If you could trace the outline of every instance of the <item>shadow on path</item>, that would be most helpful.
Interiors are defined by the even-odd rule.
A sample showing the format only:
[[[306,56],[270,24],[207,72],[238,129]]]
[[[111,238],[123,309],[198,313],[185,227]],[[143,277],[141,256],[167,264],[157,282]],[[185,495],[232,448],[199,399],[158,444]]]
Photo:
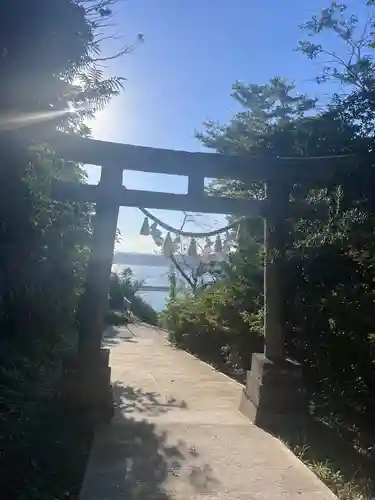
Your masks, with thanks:
[[[107,327],[103,337],[102,344],[103,347],[108,347],[116,345],[125,342],[137,343],[137,339],[134,333],[129,325],[121,325],[121,327],[117,327],[112,325]]]
[[[143,391],[139,389],[128,386],[125,387],[118,384],[116,384],[114,388],[114,395],[117,408],[123,413],[144,413],[148,416],[156,416],[167,412],[174,409],[187,409],[187,403],[184,401],[178,401],[172,397],[164,401],[158,393],[149,391]]]
[[[188,407],[184,401],[179,402],[173,398],[164,402],[159,394],[151,392],[145,392],[140,389],[115,383],[113,387],[114,402],[116,407],[116,413],[112,424],[97,432],[87,483],[80,500],[100,500],[107,498],[113,500],[171,500],[175,497],[171,492],[180,492],[178,498],[184,498],[191,495],[208,494],[217,489],[220,483],[213,475],[211,467],[201,461],[195,447],[182,440],[171,437],[166,429],[162,428],[147,420],[147,417],[153,417],[172,411],[182,411]]]
[[[167,397],[154,391],[144,390],[136,385],[126,385],[119,381],[112,385],[115,410],[115,415],[111,424],[97,431],[83,490],[79,500],[171,500],[177,498],[194,498],[203,494],[208,494],[219,489],[220,483],[214,476],[212,469],[198,453],[195,445],[180,438],[179,412],[189,411],[187,403],[174,397]],[[110,348],[124,342],[138,343],[146,333],[135,331],[135,325],[116,327],[108,327],[103,338],[103,346]],[[176,412],[172,424],[167,424],[162,417],[169,412]]]

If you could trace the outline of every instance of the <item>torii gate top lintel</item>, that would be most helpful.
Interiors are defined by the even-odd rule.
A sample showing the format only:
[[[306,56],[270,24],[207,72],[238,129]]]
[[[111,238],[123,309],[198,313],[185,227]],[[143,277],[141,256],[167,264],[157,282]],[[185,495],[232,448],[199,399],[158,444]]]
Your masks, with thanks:
[[[325,178],[331,176],[334,170],[352,165],[355,155],[340,155],[320,157],[280,157],[273,155],[256,156],[243,154],[232,155],[210,152],[193,152],[124,144],[74,136],[67,134],[60,133],[50,137],[48,141],[56,153],[61,155],[65,159],[109,168],[113,167],[128,170],[175,175],[235,180],[241,180],[266,181],[287,176],[297,181],[303,179]],[[301,161],[305,163],[301,169]]]
[[[50,137],[48,141],[55,153],[66,160],[101,166],[102,170],[99,186],[73,184],[57,182],[54,187],[54,196],[61,199],[96,202],[100,199],[116,205],[134,207],[141,206],[145,208],[190,211],[206,213],[259,216],[265,216],[265,202],[261,200],[249,200],[205,195],[204,182],[206,178],[227,179],[247,182],[257,181],[281,183],[306,181],[311,183],[315,180],[328,180],[336,170],[351,167],[354,158],[350,155],[318,158],[282,158],[269,156],[257,157],[246,155],[227,155],[215,153],[180,151],[100,141],[60,133]],[[139,190],[126,190],[122,186],[122,174],[123,170],[188,176],[188,189],[186,195]]]

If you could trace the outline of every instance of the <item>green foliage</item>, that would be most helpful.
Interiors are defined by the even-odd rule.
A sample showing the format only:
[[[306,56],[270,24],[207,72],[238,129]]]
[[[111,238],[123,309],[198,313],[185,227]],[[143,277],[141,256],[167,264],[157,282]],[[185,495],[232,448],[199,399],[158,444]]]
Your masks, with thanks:
[[[21,116],[24,126],[42,118],[47,120],[47,126],[81,134],[90,134],[84,122],[120,91],[122,78],[105,78],[98,65],[100,54],[100,28],[110,16],[110,11],[100,13],[99,8],[105,7],[114,1],[70,0],[21,0],[17,2],[5,0],[0,5],[0,113],[2,118],[0,133],[0,312],[0,430],[1,468],[0,491],[7,500],[69,498],[77,494],[90,438],[87,432],[78,429],[76,419],[69,420],[56,395],[56,385],[60,376],[63,358],[75,351],[77,343],[75,316],[84,281],[91,236],[91,205],[56,202],[50,199],[50,187],[52,179],[62,179],[74,182],[85,182],[85,176],[81,166],[74,163],[61,161],[40,143],[37,127],[33,127],[35,146],[26,149],[20,141],[14,125]],[[78,108],[75,114],[64,113],[72,103]]]
[[[20,114],[27,115],[29,119],[35,118],[35,113],[45,113],[50,114],[48,121],[67,130],[87,135],[90,131],[85,121],[91,118],[121,91],[124,79],[118,76],[106,77],[100,64],[107,59],[101,53],[101,42],[104,29],[111,17],[111,10],[104,7],[116,3],[111,0],[57,0],[53,2],[46,0],[19,0],[16,5],[12,0],[4,0],[1,4],[0,32],[1,62],[0,108],[4,119],[10,119]],[[112,59],[126,53],[125,49],[108,57]],[[70,107],[76,108],[74,114],[68,112]],[[18,38],[14,33],[23,33]]]
[[[130,268],[126,268],[121,274],[117,274],[113,273],[111,276],[109,296],[109,305],[112,310],[123,311],[129,310],[139,319],[149,324],[156,325],[157,323],[157,313],[149,304],[136,294],[138,291],[142,283],[134,279]]]
[[[353,16],[344,21],[346,9],[334,3],[304,27],[311,35],[319,35],[321,31],[329,29],[353,50],[353,61],[349,64],[335,60],[334,69],[325,71],[325,75],[350,85],[350,93],[334,96],[331,105],[322,111],[315,108],[315,100],[297,94],[294,87],[281,78],[275,78],[265,85],[235,84],[233,96],[243,108],[226,126],[207,121],[205,132],[197,135],[204,145],[220,152],[301,157],[301,168],[307,167],[304,157],[355,153],[357,158],[350,173],[339,173],[329,182],[316,187],[298,184],[291,185],[291,197],[295,200],[325,203],[328,215],[309,220],[298,214],[290,220],[284,276],[285,315],[287,319],[287,349],[289,354],[303,363],[306,382],[316,398],[337,406],[342,411],[361,413],[369,419],[375,414],[373,395],[375,391],[374,352],[374,283],[375,181],[373,153],[374,93],[375,76],[372,59],[359,49],[354,37],[357,21]],[[243,337],[261,329],[262,299],[261,263],[259,259],[262,237],[262,225],[256,220],[247,222],[247,236],[234,254],[226,272],[215,286],[200,294],[194,302],[189,296],[169,303],[163,317],[177,344],[218,365],[225,363],[222,354],[230,343],[228,338]],[[255,182],[244,183],[217,180],[208,189],[219,194],[259,199],[264,196],[264,186]],[[301,44],[299,49],[312,58],[328,54],[324,47]],[[370,17],[368,38],[360,42],[372,49],[374,21]],[[255,266],[257,278],[248,271],[250,263]],[[252,349],[248,347],[248,353],[240,351],[238,357],[245,357]]]
[[[193,295],[181,295],[169,301],[160,318],[161,325],[170,332],[170,340],[178,346],[184,348],[224,371],[229,373],[236,377],[243,378],[245,372],[250,366],[252,353],[262,350],[263,341],[262,334],[262,315],[261,304],[262,298],[259,293],[262,281],[262,272],[259,262],[259,257],[252,255],[253,260],[240,252],[231,257],[230,265],[224,271],[226,277]]]
[[[111,310],[107,312],[105,320],[106,325],[115,325],[113,326],[125,325],[129,324],[132,320],[129,313]]]
[[[1,185],[0,208],[2,223],[0,232],[1,254],[0,274],[2,283],[0,310],[0,363],[2,368],[0,382],[2,396],[1,403],[1,425],[0,446],[2,450],[1,467],[3,471],[1,489],[7,498],[46,498],[43,489],[49,479],[39,482],[40,465],[34,436],[41,435],[45,414],[53,404],[53,388],[59,376],[62,357],[75,347],[76,333],[74,327],[74,315],[83,283],[90,239],[90,211],[89,206],[54,202],[48,198],[48,186],[51,179],[60,175],[60,170],[64,170],[64,175],[72,180],[80,179],[82,172],[76,165],[57,162],[49,152],[41,148],[15,156],[11,174],[4,164],[0,170]],[[58,436],[53,434],[53,428],[49,427],[51,450],[58,445]],[[14,173],[23,172],[23,178],[18,178]]]
[[[144,322],[151,325],[157,325],[158,321],[158,315],[151,305],[149,304],[138,295],[134,295],[131,299],[131,310],[134,315],[139,319]]]
[[[232,97],[245,109],[235,114],[227,125],[223,125],[210,121],[203,123],[206,129],[205,133],[198,133],[197,136],[205,146],[227,154],[243,153],[262,154],[286,154],[287,148],[290,147],[290,142],[284,143],[286,137],[283,133],[285,129],[290,130],[294,129],[294,123],[303,117],[305,112],[312,110],[315,104],[315,100],[295,92],[295,86],[289,83],[284,79],[278,77],[271,79],[266,85],[249,85],[239,82],[234,83]],[[232,184],[233,187],[238,187],[238,184]]]
[[[132,272],[130,268],[126,268],[121,274],[112,273],[110,279],[109,302],[109,307],[114,310],[120,311],[124,311],[129,309],[130,304],[134,294],[138,291],[141,284],[137,281],[132,278]]]
[[[323,9],[300,27],[305,31],[311,40],[299,42],[297,50],[303,53],[310,59],[321,59],[324,63],[322,74],[317,76],[317,83],[323,83],[329,80],[336,80],[340,83],[353,89],[369,90],[373,88],[375,67],[371,55],[374,44],[374,33],[375,19],[374,2],[370,1],[366,3],[366,14],[360,19],[357,15],[349,13],[347,5],[332,1],[329,7]],[[313,42],[311,37],[317,37],[325,32],[332,32],[344,48],[349,49],[343,57],[336,52],[331,51],[321,44]]]

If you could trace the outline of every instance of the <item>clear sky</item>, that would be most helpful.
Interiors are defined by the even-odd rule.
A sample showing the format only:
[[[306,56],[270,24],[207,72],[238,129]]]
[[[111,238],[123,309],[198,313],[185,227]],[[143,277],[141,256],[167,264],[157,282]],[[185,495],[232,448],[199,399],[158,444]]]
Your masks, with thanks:
[[[294,51],[298,41],[304,37],[298,26],[327,5],[330,0],[125,0],[115,7],[116,30],[123,36],[121,41],[112,42],[105,46],[105,52],[109,53],[126,42],[132,43],[139,32],[144,35],[145,42],[131,54],[108,64],[107,73],[127,77],[124,92],[101,113],[93,125],[93,136],[98,139],[158,147],[196,151],[203,149],[193,135],[196,129],[201,129],[201,123],[207,118],[227,122],[236,110],[235,103],[230,96],[232,84],[238,79],[247,83],[265,83],[273,76],[284,76],[295,82],[298,91],[323,97],[330,90],[324,86],[317,86],[312,79],[319,73],[320,66]],[[123,239],[118,248],[127,251],[151,251],[152,244],[149,238],[138,236],[143,217],[137,209],[121,208],[119,226]],[[187,186],[186,179],[130,172],[124,172],[124,185],[134,189],[149,189],[184,193]],[[157,211],[169,223],[178,224],[182,214]],[[89,169],[89,181],[96,182],[98,178],[98,169]],[[334,39],[326,42],[335,45]],[[348,5],[359,4],[353,0]]]

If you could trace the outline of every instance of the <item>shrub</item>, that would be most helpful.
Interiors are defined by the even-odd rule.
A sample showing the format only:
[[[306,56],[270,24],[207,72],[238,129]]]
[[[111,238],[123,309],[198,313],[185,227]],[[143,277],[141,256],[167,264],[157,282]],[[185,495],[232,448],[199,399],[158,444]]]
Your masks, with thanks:
[[[131,300],[131,310],[133,314],[141,320],[149,324],[153,325],[157,325],[158,321],[158,315],[151,305],[150,305],[144,300],[140,296],[134,295]]]
[[[247,310],[239,306],[240,299],[229,285],[224,282],[219,282],[194,296],[192,295],[180,296],[168,303],[165,310],[161,313],[160,320],[161,325],[169,331],[170,341],[179,347],[185,349],[218,368],[234,376],[242,377],[246,370],[250,368],[252,353],[263,350],[261,309],[253,310],[251,306]]]

